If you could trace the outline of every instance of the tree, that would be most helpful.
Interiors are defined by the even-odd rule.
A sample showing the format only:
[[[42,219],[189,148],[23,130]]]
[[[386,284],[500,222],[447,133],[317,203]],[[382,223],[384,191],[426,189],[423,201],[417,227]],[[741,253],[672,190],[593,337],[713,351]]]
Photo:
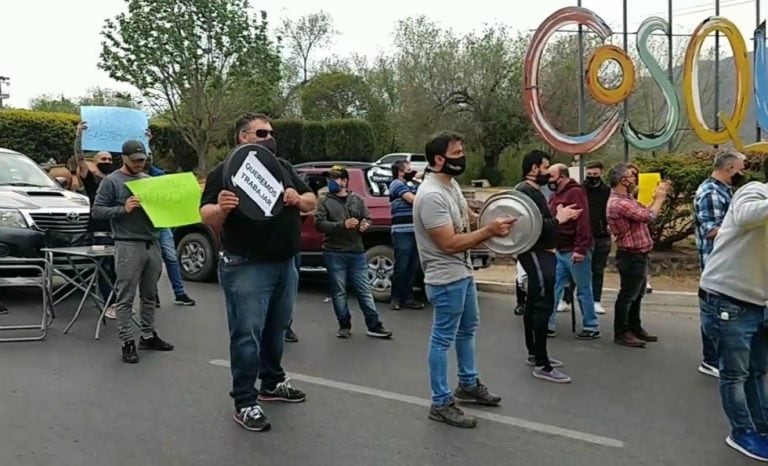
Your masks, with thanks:
[[[118,91],[111,89],[99,87],[93,87],[88,90],[87,94],[79,99],[79,105],[84,106],[107,106],[131,108],[137,109],[140,108],[140,103],[131,93]]]
[[[267,36],[267,15],[263,10],[258,18],[251,14],[248,0],[128,0],[128,12],[107,20],[102,31],[103,41],[99,67],[108,72],[113,79],[131,84],[138,88],[151,107],[166,116],[170,123],[182,133],[186,141],[195,149],[198,159],[197,171],[201,175],[207,171],[207,155],[212,141],[222,138],[237,117],[245,111],[264,110],[268,112],[272,105],[280,78],[280,60],[277,48]]]
[[[50,94],[43,94],[30,100],[30,108],[36,111],[60,113],[79,114],[79,105],[72,100],[61,95],[57,97]]]
[[[309,81],[311,63],[310,59],[312,52],[330,44],[334,36],[338,34],[333,25],[333,18],[326,12],[322,10],[318,12],[306,15],[294,20],[288,18],[283,21],[281,31],[281,38],[285,42],[289,55],[289,59],[295,62],[299,71],[302,86]]]
[[[315,76],[305,85],[301,91],[302,114],[304,118],[312,120],[323,120],[348,118],[365,116],[368,109],[369,91],[365,82],[361,77],[354,74],[337,71],[333,72],[322,73]]]

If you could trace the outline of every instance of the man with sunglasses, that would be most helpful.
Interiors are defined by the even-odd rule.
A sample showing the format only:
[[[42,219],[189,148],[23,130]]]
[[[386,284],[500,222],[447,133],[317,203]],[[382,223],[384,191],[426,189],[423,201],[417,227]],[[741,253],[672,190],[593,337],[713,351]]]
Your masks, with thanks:
[[[200,211],[203,222],[221,233],[222,248],[218,271],[220,284],[224,292],[229,330],[232,385],[231,395],[235,409],[233,420],[249,431],[266,431],[271,426],[259,402],[303,402],[307,398],[304,393],[290,384],[281,365],[285,334],[290,324],[298,290],[298,271],[296,265],[296,255],[300,252],[301,222],[300,212],[311,212],[315,207],[316,199],[314,194],[286,159],[277,159],[283,172],[277,175],[285,188],[281,200],[285,205],[281,211],[267,220],[257,221],[250,218],[237,208],[240,200],[234,192],[224,189],[224,162],[218,164],[208,175],[202,198]],[[235,123],[235,144],[260,144],[277,155],[277,146],[269,117],[263,114],[246,114]],[[257,379],[262,379],[259,391],[255,386]]]
[[[162,270],[162,262],[157,230],[141,207],[141,201],[125,186],[128,181],[149,177],[142,171],[147,159],[147,152],[142,141],[131,140],[124,143],[122,149],[123,166],[101,181],[93,206],[93,216],[97,219],[106,219],[110,221],[115,244],[116,304],[118,335],[123,344],[122,351],[123,361],[127,363],[139,363],[132,324],[133,303],[138,285],[140,297],[140,331],[139,350],[173,351],[174,346],[160,338],[154,329],[156,286]]]

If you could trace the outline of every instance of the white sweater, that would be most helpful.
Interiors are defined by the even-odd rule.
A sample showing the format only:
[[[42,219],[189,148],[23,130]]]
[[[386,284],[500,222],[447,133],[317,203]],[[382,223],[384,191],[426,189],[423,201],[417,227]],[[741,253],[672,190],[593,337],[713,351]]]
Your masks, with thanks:
[[[713,250],[708,259],[700,281],[701,288],[756,305],[765,305],[768,300],[768,184],[757,182],[750,182],[736,192],[715,241]]]

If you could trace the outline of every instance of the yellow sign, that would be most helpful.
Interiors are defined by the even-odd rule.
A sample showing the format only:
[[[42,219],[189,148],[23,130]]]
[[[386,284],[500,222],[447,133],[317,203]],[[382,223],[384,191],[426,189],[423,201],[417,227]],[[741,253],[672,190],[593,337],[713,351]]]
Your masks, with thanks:
[[[654,193],[657,187],[661,182],[661,173],[640,173],[638,176],[638,202],[646,207],[652,205],[654,198]]]

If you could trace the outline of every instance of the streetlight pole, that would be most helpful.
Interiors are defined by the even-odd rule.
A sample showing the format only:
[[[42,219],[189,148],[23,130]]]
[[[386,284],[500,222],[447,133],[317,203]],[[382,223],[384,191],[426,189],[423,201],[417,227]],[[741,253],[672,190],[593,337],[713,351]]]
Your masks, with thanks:
[[[0,108],[3,108],[3,101],[9,98],[9,94],[3,93],[3,92],[2,88],[3,84],[7,84],[10,82],[10,78],[6,76],[0,76]]]

